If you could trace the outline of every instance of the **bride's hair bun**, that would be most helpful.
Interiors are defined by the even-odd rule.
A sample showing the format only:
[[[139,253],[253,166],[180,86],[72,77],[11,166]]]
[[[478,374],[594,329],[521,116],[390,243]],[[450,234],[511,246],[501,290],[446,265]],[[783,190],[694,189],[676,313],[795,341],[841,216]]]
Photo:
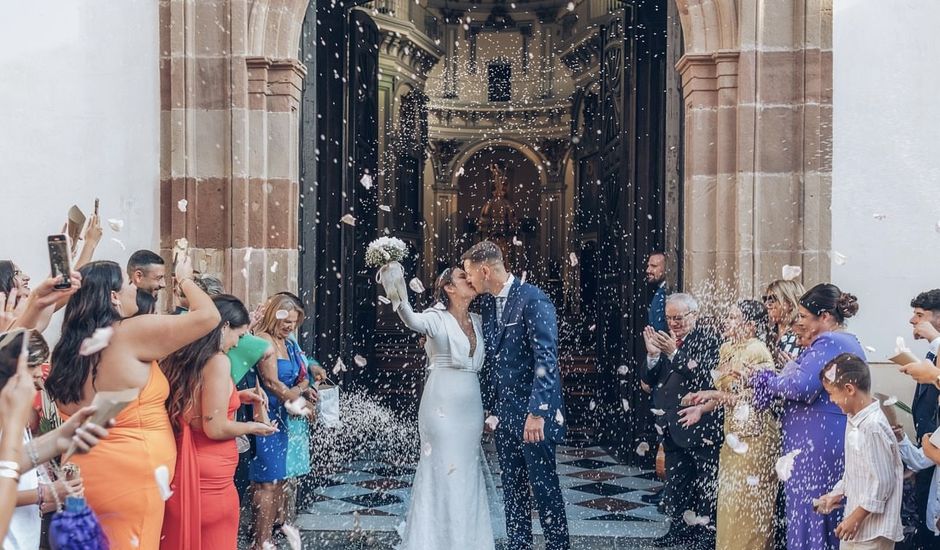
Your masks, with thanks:
[[[844,320],[853,317],[858,312],[859,308],[857,297],[850,293],[842,292],[837,300],[836,309]]]

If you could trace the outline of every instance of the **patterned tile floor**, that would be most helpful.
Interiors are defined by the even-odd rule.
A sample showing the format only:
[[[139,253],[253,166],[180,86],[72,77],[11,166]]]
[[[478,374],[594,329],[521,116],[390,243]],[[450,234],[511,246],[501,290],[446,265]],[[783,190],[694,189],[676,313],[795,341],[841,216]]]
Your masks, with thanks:
[[[598,538],[610,540],[646,539],[660,536],[666,529],[664,518],[650,502],[650,498],[661,489],[661,484],[652,472],[621,464],[599,448],[559,447],[557,451],[558,473],[563,492],[572,540],[580,538]],[[398,467],[367,460],[360,460],[347,464],[343,470],[320,481],[308,509],[299,513],[296,526],[308,533],[347,532],[359,530],[387,539],[391,538],[407,511],[414,466]],[[500,484],[494,450],[490,448],[487,453],[497,488]],[[504,518],[493,517],[494,524],[503,525]],[[541,534],[540,526],[534,521],[534,534]]]

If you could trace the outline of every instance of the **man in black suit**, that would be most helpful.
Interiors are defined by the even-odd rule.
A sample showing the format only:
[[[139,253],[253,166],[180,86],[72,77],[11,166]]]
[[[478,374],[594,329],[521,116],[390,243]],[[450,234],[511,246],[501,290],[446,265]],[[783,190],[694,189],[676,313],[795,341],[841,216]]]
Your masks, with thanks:
[[[913,328],[914,339],[926,340],[930,346],[926,357],[928,361],[934,362],[940,345],[940,288],[919,293],[910,303],[914,313],[909,321]],[[938,425],[938,400],[940,392],[934,384],[917,384],[912,404],[912,414],[918,443],[924,434],[934,432]],[[936,548],[933,534],[926,525],[926,512],[930,487],[934,471],[934,467],[915,473],[915,500],[917,508],[918,522],[914,538],[914,549]]]
[[[713,388],[711,371],[717,367],[721,339],[716,331],[699,324],[697,301],[690,294],[678,293],[667,297],[665,309],[669,332],[659,331],[649,327],[643,332],[648,354],[642,380],[653,388],[653,410],[665,453],[666,479],[663,500],[666,513],[671,519],[669,533],[653,542],[655,547],[681,546],[701,548],[714,548],[714,531],[701,526],[690,528],[683,519],[683,513],[690,509],[698,516],[708,516],[714,525],[716,509],[716,481],[719,451],[722,441],[721,414],[707,415],[688,428],[683,421],[687,411],[679,403],[686,394]]]

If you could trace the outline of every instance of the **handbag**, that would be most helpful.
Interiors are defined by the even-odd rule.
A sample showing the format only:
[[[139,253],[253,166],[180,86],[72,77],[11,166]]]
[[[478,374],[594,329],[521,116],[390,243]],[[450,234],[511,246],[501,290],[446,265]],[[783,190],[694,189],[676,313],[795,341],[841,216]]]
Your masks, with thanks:
[[[328,428],[337,428],[342,426],[342,422],[340,414],[340,396],[339,387],[335,385],[324,385],[322,384],[317,387],[319,397],[318,404],[319,417],[324,426]]]

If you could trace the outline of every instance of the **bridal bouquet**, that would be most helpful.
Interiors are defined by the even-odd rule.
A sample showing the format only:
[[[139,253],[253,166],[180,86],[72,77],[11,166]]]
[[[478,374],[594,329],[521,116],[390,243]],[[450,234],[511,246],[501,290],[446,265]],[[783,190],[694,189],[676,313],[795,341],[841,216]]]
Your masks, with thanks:
[[[372,267],[382,267],[391,262],[400,262],[407,257],[407,245],[400,239],[393,237],[383,236],[371,242],[367,247],[365,255],[366,265]]]
[[[383,236],[371,242],[366,249],[365,258],[367,266],[380,267],[375,279],[384,286],[388,300],[392,303],[393,310],[397,310],[403,300],[407,300],[407,292],[404,280],[404,269],[400,262],[407,257],[407,245],[398,238]]]

